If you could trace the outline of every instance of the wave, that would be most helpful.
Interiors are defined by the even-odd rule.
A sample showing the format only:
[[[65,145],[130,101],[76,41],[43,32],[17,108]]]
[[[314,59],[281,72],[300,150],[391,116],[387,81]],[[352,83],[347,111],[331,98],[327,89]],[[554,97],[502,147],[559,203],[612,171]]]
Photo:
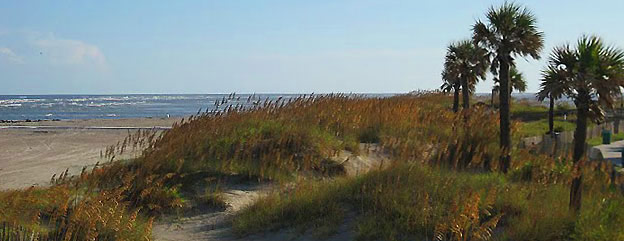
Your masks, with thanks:
[[[285,98],[300,96],[296,94],[240,94],[232,95],[226,94],[176,95],[156,94],[154,95],[50,95],[28,96],[0,96],[0,119],[48,119],[52,118],[65,119],[115,118],[122,117],[126,118],[143,117],[164,116],[168,113],[172,116],[186,116],[196,114],[199,109],[203,110],[217,108],[223,109],[230,105],[242,104],[244,106],[251,106],[253,102],[260,103],[266,99],[274,100],[280,97]],[[219,103],[218,107],[215,107],[215,103]]]
[[[1,100],[0,98],[0,105],[5,104],[10,104],[27,103],[33,103],[46,101],[46,99],[7,99]]]
[[[19,103],[13,103],[11,104],[0,104],[0,107],[20,107],[23,105]]]

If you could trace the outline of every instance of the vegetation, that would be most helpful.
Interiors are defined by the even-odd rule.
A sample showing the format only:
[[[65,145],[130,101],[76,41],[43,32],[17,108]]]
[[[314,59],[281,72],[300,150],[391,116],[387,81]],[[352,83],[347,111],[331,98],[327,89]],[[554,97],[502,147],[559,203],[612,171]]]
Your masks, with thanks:
[[[618,240],[622,238],[623,223],[616,221],[624,219],[624,212],[616,209],[624,206],[624,198],[619,191],[613,191],[605,181],[609,175],[587,169],[587,175],[593,176],[585,184],[590,186],[585,205],[578,217],[569,212],[567,207],[568,183],[572,177],[570,163],[564,164],[565,160],[544,160],[548,157],[532,157],[519,153],[514,158],[528,160],[523,165],[512,169],[508,175],[477,172],[461,172],[414,163],[398,165],[385,170],[375,171],[356,178],[343,178],[331,183],[322,182],[302,183],[293,191],[276,193],[260,200],[237,216],[233,223],[234,229],[239,235],[275,230],[292,227],[301,232],[307,230],[327,236],[343,225],[353,229],[357,240],[559,240]]]
[[[455,70],[449,69],[447,64],[444,65],[444,69],[442,72],[442,79],[444,82],[440,88],[444,93],[453,92],[453,112],[455,112],[459,111],[459,92],[461,89],[461,84],[459,80],[455,74],[454,76],[453,72],[451,72]]]
[[[624,84],[624,51],[617,48],[605,45],[601,39],[595,36],[583,36],[579,40],[574,50],[568,45],[555,48],[549,60],[549,70],[555,71],[558,81],[569,89],[564,94],[575,101],[577,112],[576,130],[574,136],[574,147],[573,160],[577,170],[582,164],[581,160],[585,154],[586,144],[587,119],[598,123],[605,118],[603,107],[612,108],[615,102],[615,96],[620,93],[620,89]],[[570,195],[570,206],[576,211],[580,210],[581,203],[582,181],[583,176],[579,175],[573,179]]]
[[[89,223],[76,227],[50,224],[55,222],[68,223],[85,215],[80,208],[102,203],[94,212],[115,210],[120,217],[138,217],[130,220],[132,227],[146,227],[139,235],[149,235],[150,220],[174,209],[184,208],[188,204],[206,199],[207,193],[196,193],[194,187],[212,185],[229,176],[241,176],[250,179],[271,180],[289,182],[302,175],[312,178],[339,175],[344,172],[340,165],[328,159],[338,151],[347,149],[357,153],[359,142],[376,142],[394,158],[409,161],[427,160],[429,155],[436,155],[438,165],[465,167],[483,165],[481,155],[497,155],[492,147],[497,133],[491,129],[485,132],[451,130],[462,120],[458,116],[445,112],[447,100],[438,94],[422,93],[414,95],[380,99],[338,95],[301,97],[296,99],[262,103],[253,108],[229,107],[223,112],[201,113],[175,125],[172,130],[159,134],[152,132],[141,132],[131,135],[121,143],[108,149],[102,156],[112,159],[109,163],[96,167],[77,176],[69,177],[67,173],[53,179],[53,187],[11,192],[22,193],[51,193],[35,203],[35,196],[26,201],[15,194],[0,195],[0,203],[12,204],[0,210],[0,223],[5,223],[11,228],[2,234],[30,232],[43,237],[53,235],[55,240],[74,237],[68,230],[84,230],[74,234],[96,236],[100,239],[138,239],[134,231],[109,233],[106,219],[100,225]],[[144,148],[143,154],[135,160],[113,161],[115,156],[130,148]],[[474,125],[485,127],[495,125],[495,119],[482,110],[477,113]],[[22,219],[21,212],[32,213],[31,218]],[[448,127],[443,129],[435,128],[438,123]],[[437,146],[431,146],[431,140],[436,140]]]
[[[500,145],[502,150],[500,159],[503,173],[507,173],[511,160],[511,151],[512,147],[511,140],[510,99],[510,68],[515,66],[513,56],[529,56],[536,59],[540,58],[540,53],[543,47],[543,33],[537,29],[535,16],[527,9],[514,3],[506,2],[498,8],[491,7],[486,15],[487,21],[485,24],[479,20],[473,27],[473,41],[479,45],[489,50],[492,56],[491,69],[494,74],[499,76],[501,90],[499,95],[500,103]]]
[[[485,79],[489,61],[486,50],[474,44],[469,40],[464,40],[449,45],[447,49],[447,54],[445,60],[445,70],[442,76],[446,79],[460,81],[463,100],[463,108],[467,110],[470,106],[469,102],[470,98],[470,93],[474,91],[475,86],[479,79]]]
[[[549,133],[549,120],[543,119],[538,121],[524,122],[519,123],[519,128],[517,136],[522,137],[542,136],[543,135]],[[554,130],[558,132],[570,131],[574,131],[576,126],[574,122],[569,121],[565,121],[561,119],[554,120]]]
[[[446,171],[429,169],[419,165],[403,165],[382,171],[376,171],[357,178],[341,179],[331,183],[302,183],[293,193],[273,195],[260,200],[240,214],[233,222],[235,231],[241,234],[252,233],[265,230],[273,230],[284,227],[290,227],[293,223],[330,233],[335,231],[349,215],[357,216],[352,228],[357,232],[358,239],[371,240],[389,240],[402,239],[431,240],[439,236],[443,240],[452,240],[451,237],[465,235],[469,237],[485,240],[492,236],[492,231],[502,216],[493,209],[501,182],[501,176],[489,174],[475,176],[467,174],[456,174]],[[459,230],[453,229],[454,225],[459,225]],[[456,195],[461,189],[462,195]]]
[[[521,75],[515,68],[514,56],[538,58],[543,45],[543,34],[537,29],[535,17],[526,9],[513,3],[504,3],[501,7],[488,10],[486,23],[479,21],[473,26],[473,40],[454,43],[449,46],[442,75],[444,91],[454,91],[453,97],[435,92],[421,92],[384,98],[336,94],[303,96],[292,99],[248,101],[249,107],[227,105],[234,95],[215,103],[215,110],[197,113],[165,132],[140,131],[106,150],[101,157],[111,160],[72,177],[66,172],[51,179],[50,186],[0,192],[0,240],[150,240],[152,223],[162,215],[201,205],[225,207],[218,185],[234,179],[245,182],[260,181],[282,184],[283,188],[261,199],[238,214],[231,223],[235,233],[241,236],[291,227],[302,233],[312,231],[322,238],[337,232],[340,227],[351,229],[360,240],[624,240],[624,178],[608,163],[586,163],[581,160],[585,150],[587,119],[597,122],[604,117],[602,107],[613,107],[615,94],[624,83],[624,51],[604,45],[598,37],[582,37],[574,49],[566,45],[554,49],[543,79],[539,100],[551,99],[549,108],[519,102],[511,105],[510,93],[513,87],[522,90]],[[574,155],[546,156],[513,147],[510,139],[557,130],[576,130]],[[360,155],[360,143],[373,145],[393,162],[387,167],[358,176],[346,176],[345,165],[331,159],[344,150]],[[500,111],[479,104],[469,108],[469,93],[478,79],[484,78],[487,65],[500,79]],[[576,105],[576,123],[555,119],[554,100],[564,95],[572,98]],[[137,159],[117,161],[115,157],[131,148],[143,150]],[[464,112],[457,115],[460,89],[463,93]],[[548,124],[543,116],[547,109],[549,113]]]
[[[353,220],[353,229],[361,240],[386,239],[438,238],[442,240],[454,240],[461,235],[476,240],[556,240],[562,237],[580,239],[598,237],[617,238],[619,226],[596,215],[619,219],[622,194],[617,187],[620,179],[611,179],[608,166],[587,166],[583,170],[588,178],[583,182],[591,189],[585,202],[589,203],[578,217],[569,214],[563,196],[568,194],[564,187],[572,178],[572,165],[568,160],[534,155],[521,150],[514,150],[514,161],[507,175],[495,173],[501,166],[491,160],[500,154],[497,143],[497,120],[489,110],[477,105],[470,109],[470,118],[450,111],[451,98],[434,92],[385,98],[369,98],[339,95],[315,96],[262,104],[252,109],[226,108],[226,112],[209,112],[190,118],[164,133],[142,132],[129,136],[124,142],[107,150],[103,156],[110,157],[131,148],[145,148],[142,156],[132,161],[113,161],[71,178],[66,173],[54,179],[52,187],[0,192],[0,220],[6,227],[1,235],[35,235],[44,240],[77,239],[94,236],[99,240],[149,240],[151,225],[154,219],[173,210],[189,208],[196,202],[222,207],[218,193],[208,192],[210,186],[234,176],[255,180],[270,180],[289,183],[283,191],[260,200],[233,220],[234,230],[240,235],[292,227],[303,232],[312,228],[322,237],[332,234],[346,220]],[[392,167],[358,177],[343,177],[340,164],[329,159],[337,151],[347,149],[356,152],[359,142],[375,143],[396,162]],[[614,227],[593,233],[585,227],[607,227]]]
[[[559,71],[553,66],[551,66],[542,72],[542,79],[540,85],[540,90],[537,94],[538,100],[542,101],[547,98],[549,99],[549,111],[548,118],[549,128],[548,130],[551,135],[554,135],[554,117],[555,101],[561,98],[568,88],[562,80],[564,76],[559,76]]]
[[[595,137],[587,140],[587,145],[592,146],[602,145],[603,144],[603,140],[602,137]],[[613,134],[611,137],[611,142],[620,141],[620,140],[624,140],[624,133],[616,133],[618,134]]]
[[[440,88],[444,93],[453,92],[453,104],[452,108],[453,112],[458,112],[459,108],[459,93],[461,89],[461,82],[455,68],[453,68],[449,62],[445,62],[443,72],[442,70],[441,76],[443,83]]]
[[[0,192],[0,240],[149,240],[151,236],[151,230],[154,219],[140,214],[141,209],[132,207],[123,194],[130,186],[133,180],[127,179],[127,183],[122,187],[112,190],[96,190],[83,185],[71,184],[66,172],[52,182],[56,184],[48,188],[31,188],[24,190],[14,190]],[[93,169],[92,173],[83,172],[79,178],[98,172],[102,169]]]
[[[525,79],[522,73],[518,71],[518,69],[514,66],[510,68],[510,92],[516,91],[521,92],[525,92],[527,87],[527,84]],[[500,92],[500,85],[499,83],[500,81],[498,77],[494,77],[493,80],[495,83],[493,90],[496,92]]]

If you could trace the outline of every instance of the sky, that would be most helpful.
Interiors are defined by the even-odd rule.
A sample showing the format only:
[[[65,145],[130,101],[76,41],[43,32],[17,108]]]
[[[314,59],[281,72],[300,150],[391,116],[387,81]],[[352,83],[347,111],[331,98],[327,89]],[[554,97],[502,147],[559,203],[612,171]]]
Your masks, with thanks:
[[[502,1],[455,0],[417,1],[320,0],[310,1],[275,0],[171,1],[16,1],[0,0],[0,95],[56,94],[209,93],[327,93],[331,92],[358,93],[402,93],[414,90],[437,89],[441,84],[441,72],[447,44],[470,37],[472,24],[478,19],[483,19],[486,11],[491,5],[500,5]],[[623,9],[624,1],[576,1],[517,1],[532,10],[538,19],[538,25],[545,35],[545,49],[540,60],[517,58],[517,65],[528,81],[528,92],[536,92],[539,87],[540,72],[552,47],[566,43],[573,43],[583,34],[598,34],[609,44],[624,47]],[[492,83],[488,80],[478,84],[476,92],[490,92]]]

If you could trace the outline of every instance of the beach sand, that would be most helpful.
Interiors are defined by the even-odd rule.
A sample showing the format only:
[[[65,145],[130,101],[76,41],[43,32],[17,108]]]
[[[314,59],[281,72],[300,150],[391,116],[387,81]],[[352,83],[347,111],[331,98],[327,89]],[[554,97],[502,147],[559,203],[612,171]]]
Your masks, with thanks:
[[[83,127],[169,127],[175,122],[181,120],[177,118],[140,118],[136,119],[103,119],[81,120],[53,121],[9,123],[2,123],[0,126],[40,126],[40,129],[0,129],[0,190],[5,189],[27,188],[31,186],[46,185],[54,174],[59,174],[69,169],[70,174],[78,174],[84,166],[91,166],[98,162],[106,162],[100,156],[100,151],[123,140],[128,134],[129,130],[121,129],[79,129]],[[78,127],[70,129],[45,129],[46,126]],[[132,157],[137,152],[125,154],[122,158]]]
[[[28,122],[6,123],[0,123],[0,126],[61,126],[84,127],[94,126],[95,127],[143,127],[166,126],[171,126],[175,122],[180,120],[183,118],[130,118],[128,119],[87,119],[65,120],[55,121],[49,120],[45,120],[34,122]]]

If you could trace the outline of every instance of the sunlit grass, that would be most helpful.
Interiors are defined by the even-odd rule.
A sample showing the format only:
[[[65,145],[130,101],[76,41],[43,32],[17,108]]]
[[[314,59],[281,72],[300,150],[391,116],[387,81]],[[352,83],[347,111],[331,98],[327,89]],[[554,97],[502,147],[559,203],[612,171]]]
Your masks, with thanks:
[[[548,119],[543,119],[536,121],[524,122],[520,122],[520,126],[517,135],[522,137],[539,136],[546,135],[549,130]],[[574,131],[576,124],[573,122],[566,120],[561,119],[563,118],[557,118],[554,122],[555,131],[560,132]]]
[[[65,173],[52,179],[52,187],[0,192],[0,223],[9,224],[3,234],[15,232],[36,234],[40,237],[55,236],[52,240],[97,238],[101,240],[150,240],[151,223],[161,215],[184,208],[191,203],[221,207],[225,205],[218,186],[222,180],[233,177],[243,180],[266,181],[290,187],[282,193],[269,196],[253,205],[234,220],[234,229],[240,235],[286,228],[302,231],[314,229],[320,238],[330,235],[346,220],[356,220],[352,227],[360,238],[368,240],[391,239],[435,239],[452,240],[460,236],[478,240],[496,239],[501,240],[558,240],[564,237],[584,240],[619,237],[613,230],[599,227],[622,228],[616,224],[604,224],[605,220],[619,220],[624,212],[618,210],[622,194],[616,187],[621,181],[608,179],[608,166],[591,166],[586,169],[587,202],[580,218],[570,216],[567,211],[567,187],[571,174],[571,161],[532,154],[523,150],[515,150],[511,171],[507,176],[497,174],[499,153],[497,112],[484,106],[476,106],[460,113],[450,111],[452,97],[436,93],[417,93],[387,98],[369,98],[341,95],[310,96],[287,100],[260,102],[250,109],[232,105],[223,111],[201,113],[174,125],[172,130],[163,133],[140,131],[106,150],[102,156],[112,161],[72,177]],[[344,168],[330,159],[343,149],[358,154],[360,143],[374,143],[394,161],[394,167],[357,177],[344,177]],[[513,131],[517,136],[547,127],[543,119],[537,123],[518,123]],[[142,155],[132,160],[116,161],[114,157],[131,148],[143,149]],[[517,113],[537,109],[518,107]]]
[[[401,164],[386,170],[372,172],[356,178],[342,178],[330,183],[322,182],[300,183],[295,190],[276,193],[260,200],[239,214],[234,221],[234,230],[240,235],[277,230],[281,228],[294,228],[303,232],[331,234],[338,231],[338,227],[348,221],[358,240],[454,240],[458,237],[477,240],[621,240],[624,223],[616,221],[624,218],[624,212],[618,209],[624,202],[622,195],[600,180],[605,176],[595,173],[591,174],[582,211],[577,217],[568,210],[569,186],[570,173],[565,171],[559,174],[546,163],[534,163],[532,168],[533,176],[525,180],[513,177],[527,170],[521,167],[516,168],[509,177],[497,173],[461,172],[424,166],[417,164]]]

